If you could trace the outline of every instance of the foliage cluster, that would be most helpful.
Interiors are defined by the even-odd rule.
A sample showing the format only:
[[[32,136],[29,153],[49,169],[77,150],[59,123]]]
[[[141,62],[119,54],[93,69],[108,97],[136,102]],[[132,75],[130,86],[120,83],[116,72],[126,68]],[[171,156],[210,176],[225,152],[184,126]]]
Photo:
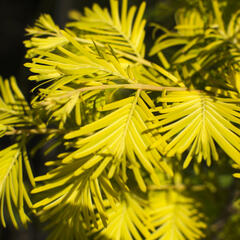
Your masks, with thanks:
[[[49,232],[49,239],[133,239],[190,240],[211,238],[212,234],[224,240],[239,219],[238,195],[232,177],[240,178],[240,108],[239,104],[240,82],[240,11],[234,12],[226,22],[222,15],[226,6],[224,1],[195,1],[186,8],[179,9],[176,13],[176,25],[173,32],[157,24],[152,24],[155,41],[148,54],[144,43],[146,22],[143,16],[146,6],[145,1],[138,7],[128,5],[128,0],[110,0],[110,11],[95,4],[91,8],[85,8],[84,14],[74,11],[70,13],[71,21],[61,30],[46,13],[36,21],[35,26],[27,29],[29,39],[23,42],[28,50],[26,56],[28,62],[24,65],[33,73],[28,79],[39,83],[32,91],[34,96],[30,103],[26,101],[13,77],[8,80],[0,79],[0,132],[2,138],[8,138],[11,144],[0,151],[0,217],[2,225],[6,227],[6,219],[10,219],[16,228],[29,222],[29,215],[36,214]],[[58,156],[45,163],[49,170],[45,175],[34,177],[29,161],[41,148],[47,156],[50,152]],[[230,221],[224,229],[216,220],[220,215],[221,209],[228,209],[229,199],[232,208],[227,212]],[[29,149],[29,142],[37,135],[41,139],[33,149]],[[221,201],[213,211],[214,193]],[[235,195],[228,198],[221,193],[230,194],[233,188]],[[236,215],[231,209],[237,209]],[[232,168],[235,173],[231,176]]]

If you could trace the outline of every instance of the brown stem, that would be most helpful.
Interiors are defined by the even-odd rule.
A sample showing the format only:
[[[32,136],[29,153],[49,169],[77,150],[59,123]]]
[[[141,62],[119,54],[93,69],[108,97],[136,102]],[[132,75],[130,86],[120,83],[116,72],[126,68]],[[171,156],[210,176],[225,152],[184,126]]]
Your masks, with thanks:
[[[121,89],[140,90],[159,91],[198,91],[199,93],[199,90],[190,90],[186,88],[182,87],[171,87],[157,86],[144,84],[140,84],[136,83],[137,84],[125,84],[107,85],[93,86],[89,87],[85,87],[71,91],[68,92],[64,95],[62,95],[58,97],[53,97],[56,99],[67,98],[65,97],[71,96],[75,93],[79,93],[89,91],[97,90],[116,89]]]

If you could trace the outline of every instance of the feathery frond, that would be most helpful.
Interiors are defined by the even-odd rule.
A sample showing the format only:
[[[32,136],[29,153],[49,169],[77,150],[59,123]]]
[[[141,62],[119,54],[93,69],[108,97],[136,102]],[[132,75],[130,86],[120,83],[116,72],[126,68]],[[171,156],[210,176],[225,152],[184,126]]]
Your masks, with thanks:
[[[100,176],[103,170],[108,170],[108,175],[110,178],[116,174],[120,175],[123,180],[127,181],[127,168],[132,169],[141,190],[146,192],[146,187],[140,173],[141,166],[149,173],[153,181],[158,185],[158,178],[153,168],[161,169],[172,175],[171,171],[164,161],[161,160],[161,153],[166,146],[164,141],[155,149],[149,149],[149,147],[155,138],[152,133],[145,132],[148,130],[148,124],[146,123],[151,117],[154,122],[154,117],[149,110],[146,104],[140,96],[141,92],[139,89],[135,95],[128,98],[105,105],[102,110],[107,111],[114,110],[113,112],[94,122],[66,135],[65,138],[70,139],[76,138],[77,139],[74,146],[77,150],[63,160],[64,163],[71,162],[77,159],[94,154],[91,161],[86,162],[81,168],[76,171],[80,174],[89,168],[96,167],[95,172],[92,178]]]
[[[35,186],[35,184],[33,176],[26,151],[26,147],[23,142],[12,145],[0,151],[0,185],[1,219],[2,225],[6,228],[6,223],[4,215],[5,207],[6,207],[13,225],[18,228],[21,222],[26,228],[26,225],[30,220],[26,212],[26,206],[31,209],[32,208],[32,204],[28,194],[28,190],[23,181],[23,163],[25,166],[32,186]]]
[[[0,76],[0,132],[0,136],[2,136],[7,132],[11,132],[15,130],[16,128],[23,127],[25,128],[30,126],[33,125],[33,120],[32,113],[29,106],[22,93],[18,87],[16,81],[15,77],[11,77],[9,81],[8,79],[3,80]]]
[[[72,22],[67,24],[66,32],[70,33],[77,42],[91,46],[98,45],[99,47],[103,47],[107,45],[114,47],[115,51],[122,56],[139,63],[148,62],[144,60],[145,50],[144,40],[145,36],[145,26],[146,22],[143,18],[144,11],[146,6],[145,2],[142,3],[138,12],[136,6],[132,6],[128,12],[128,1],[124,0],[122,4],[121,17],[119,14],[119,5],[118,1],[112,0],[110,1],[111,9],[111,15],[107,9],[102,9],[98,4],[94,4],[93,9],[85,8],[85,16],[75,11],[71,13],[72,18],[78,21]],[[38,54],[38,50],[44,50],[53,51],[60,46],[68,44],[69,40],[60,30],[58,26],[56,26],[52,19],[48,14],[43,14],[37,21],[34,28],[27,28],[28,34],[32,36],[30,40],[23,41],[27,48],[31,48],[27,53],[27,57],[30,58]]]
[[[144,37],[145,39],[145,30],[144,30],[146,22],[143,18],[144,11],[146,6],[144,1],[139,8],[138,12],[135,11],[137,10],[136,6],[132,6],[128,12],[128,0],[122,0],[121,16],[119,13],[119,2],[114,0],[110,0],[111,11],[111,15],[107,9],[102,9],[98,4],[94,4],[92,9],[85,8],[85,14],[83,15],[75,11],[70,14],[71,17],[77,21],[70,23],[66,25],[76,31],[76,30],[80,31],[76,35],[87,40],[91,44],[91,40],[102,46],[109,44],[121,55],[130,59],[134,56],[137,61],[141,62],[145,54]]]
[[[202,216],[197,209],[197,207],[194,199],[189,198],[175,191],[169,190],[171,191],[162,191],[154,192],[150,193],[150,202],[151,212],[150,214],[152,218],[153,224],[156,229],[149,239],[153,239],[170,240],[170,239],[179,240],[192,239],[190,240],[202,239],[204,236],[203,229],[206,229],[206,224],[202,220]]]
[[[188,86],[193,86],[196,88],[204,89],[206,87],[213,87],[207,89],[222,89],[234,91],[238,91],[235,82],[231,81],[232,77],[232,68],[235,72],[239,72],[239,53],[238,34],[239,28],[238,23],[239,15],[239,11],[233,14],[225,29],[218,1],[212,0],[212,10],[208,8],[197,9],[180,9],[176,15],[176,27],[177,32],[172,32],[168,31],[157,39],[149,54],[152,55],[157,54],[170,47],[175,47],[177,51],[172,56],[172,63],[171,68],[180,72],[182,79],[186,84]]]
[[[172,103],[165,108],[159,107],[153,110],[161,113],[157,117],[160,121],[154,126],[153,124],[152,128],[158,128],[159,133],[165,133],[162,137],[165,141],[169,141],[169,143],[165,149],[167,156],[171,157],[177,154],[181,154],[188,150],[188,154],[184,162],[184,169],[188,166],[194,156],[195,156],[200,163],[204,158],[210,166],[212,157],[215,161],[219,159],[216,146],[216,142],[237,164],[240,160],[240,132],[237,126],[240,122],[239,106],[234,103],[239,103],[239,99],[224,98],[220,98],[209,96],[204,93],[191,91],[193,92],[174,92],[168,93],[164,96],[158,98],[159,102]],[[157,142],[152,145],[152,148],[160,143]]]
[[[86,224],[82,218],[78,208],[75,206],[68,207],[68,205],[64,207],[64,212],[61,208],[61,211],[55,211],[51,209],[47,211],[41,212],[39,214],[40,221],[45,224],[45,229],[48,233],[48,235],[47,239],[50,240],[75,240],[79,238],[79,236],[81,240],[89,240],[89,238],[86,229],[87,229]],[[71,213],[72,213],[71,217],[69,214],[69,216],[65,214],[66,212]]]
[[[50,51],[55,49],[58,46],[64,45],[68,42],[66,38],[65,37],[61,35],[60,28],[55,24],[50,15],[46,14],[42,14],[36,22],[34,27],[28,27],[26,30],[28,34],[28,35],[33,36],[30,40],[25,40],[24,43],[27,48],[31,48],[27,52],[26,58],[30,58],[36,55],[35,50],[46,50]]]
[[[122,197],[121,201],[116,205],[116,209],[109,208],[107,211],[107,215],[109,216],[109,224],[105,229],[103,226],[93,232],[97,232],[96,236],[93,238],[97,240],[102,239],[110,240],[108,239],[118,240],[122,239],[129,240],[133,240],[150,239],[150,233],[154,228],[151,222],[150,216],[146,210],[147,205],[147,201],[136,196],[132,193],[125,193]]]
[[[26,171],[32,186],[35,186],[35,184],[26,149],[26,136],[22,131],[22,134],[18,136],[15,143],[8,147],[0,151],[0,183],[1,221],[3,226],[6,227],[5,214],[5,210],[8,211],[10,218],[14,226],[17,228],[22,224],[26,227],[26,225],[30,220],[26,212],[26,206],[31,209],[32,204],[28,194],[28,187],[24,185],[23,165],[25,165]],[[17,131],[26,130],[36,124],[33,119],[33,114],[29,106],[17,84],[15,78],[11,76],[10,80],[6,79],[4,80],[0,77],[0,122],[1,138],[5,135],[13,135],[17,133]]]
[[[105,226],[106,218],[104,208],[104,199],[101,195],[101,188],[110,202],[116,201],[118,195],[113,190],[112,185],[116,180],[122,188],[123,183],[127,181],[128,171],[132,170],[139,187],[142,191],[146,191],[146,184],[142,177],[142,173],[143,169],[149,173],[152,180],[155,184],[159,184],[159,180],[154,168],[165,171],[172,176],[172,172],[165,162],[161,160],[160,152],[164,145],[152,150],[148,148],[155,138],[151,133],[142,133],[147,129],[146,120],[153,116],[140,96],[140,91],[136,91],[136,95],[128,98],[105,105],[102,110],[106,111],[115,110],[104,117],[67,134],[64,139],[77,139],[66,144],[77,149],[67,154],[60,155],[63,160],[59,162],[59,166],[46,175],[36,179],[43,181],[46,180],[48,183],[33,190],[34,193],[41,192],[45,192],[51,189],[54,194],[46,200],[43,200],[34,205],[36,207],[51,208],[58,204],[78,199],[80,207],[88,209],[91,213],[94,204]],[[84,220],[88,222],[90,218],[95,222],[93,217],[83,213]]]
[[[107,223],[107,216],[105,212],[104,201],[106,199],[114,206],[118,196],[117,192],[113,188],[111,183],[104,173],[99,177],[95,179],[91,179],[92,171],[87,171],[80,175],[75,175],[74,171],[81,166],[81,161],[77,161],[74,163],[65,165],[61,165],[47,174],[39,177],[34,180],[39,181],[45,181],[45,184],[34,189],[31,193],[37,193],[44,192],[48,197],[41,200],[34,204],[33,208],[41,208],[43,213],[48,210],[51,210],[52,214],[64,212],[66,209],[66,221],[68,218],[70,222],[73,217],[77,220],[82,221],[78,215],[82,214],[84,220],[89,229],[92,224],[96,227],[98,226],[96,218],[96,213],[94,213],[95,207],[97,211],[97,216],[99,216],[105,227]],[[72,213],[71,206],[76,206],[77,210]],[[79,221],[74,223],[79,225]],[[65,209],[66,205],[70,208]]]

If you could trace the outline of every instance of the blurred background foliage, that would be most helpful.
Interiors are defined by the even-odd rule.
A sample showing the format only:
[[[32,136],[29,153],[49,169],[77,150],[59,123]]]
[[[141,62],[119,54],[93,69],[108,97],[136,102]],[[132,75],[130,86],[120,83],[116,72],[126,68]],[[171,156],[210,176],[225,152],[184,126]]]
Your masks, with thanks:
[[[63,27],[68,19],[68,12],[72,9],[76,9],[82,11],[85,6],[90,6],[97,1],[100,5],[108,7],[108,0],[16,0],[0,0],[0,73],[3,77],[16,76],[23,91],[28,95],[28,90],[32,87],[27,80],[28,71],[23,67],[25,51],[22,42],[25,38],[25,28],[33,24],[41,13],[50,13],[57,24]],[[230,159],[222,159],[221,165],[215,162],[210,169],[206,167],[202,166],[199,175],[194,174],[193,167],[184,171],[184,181],[189,188],[194,188],[193,194],[203,203],[203,211],[206,215],[209,226],[206,240],[240,240],[240,184],[238,179],[232,179],[232,170],[227,163]],[[199,0],[147,0],[148,7],[145,16],[149,23],[154,22],[159,24],[169,29],[173,29],[175,23],[174,19],[174,15],[177,9],[184,7],[194,7],[198,5]],[[0,229],[0,239],[37,240],[45,239],[45,234],[40,231],[39,223],[33,219],[33,224],[30,225],[28,230],[23,230],[17,231],[10,227],[4,229]],[[226,23],[230,19],[232,12],[240,8],[240,1],[234,0],[222,0],[220,2],[223,9],[223,16]],[[38,158],[33,161],[33,168],[37,176],[44,171],[41,159],[41,153],[39,153]],[[148,50],[153,43],[152,27],[148,25],[146,43]],[[139,5],[140,0],[131,0],[129,4]],[[203,3],[210,7],[210,1],[204,0]]]

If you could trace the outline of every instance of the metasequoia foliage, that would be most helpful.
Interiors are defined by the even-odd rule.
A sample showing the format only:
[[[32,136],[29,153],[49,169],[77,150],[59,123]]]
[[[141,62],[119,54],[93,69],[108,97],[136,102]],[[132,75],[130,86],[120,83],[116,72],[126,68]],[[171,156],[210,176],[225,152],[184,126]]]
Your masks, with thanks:
[[[28,39],[24,43],[27,49],[25,66],[33,73],[28,79],[39,83],[33,91],[34,96],[30,104],[26,101],[13,77],[8,80],[0,79],[0,129],[1,137],[8,137],[11,143],[0,151],[0,187],[1,223],[5,227],[8,216],[16,228],[22,225],[26,226],[33,214],[37,215],[49,233],[49,239],[137,239],[187,240],[204,239],[208,221],[202,212],[204,203],[195,197],[195,191],[205,190],[193,182],[199,182],[202,167],[205,163],[209,172],[213,171],[212,162],[224,162],[236,169],[240,169],[240,101],[239,44],[240,12],[233,13],[229,23],[223,20],[221,6],[217,0],[210,1],[205,5],[201,1],[194,7],[177,10],[174,32],[154,23],[154,36],[158,35],[148,54],[144,45],[146,21],[143,17],[147,3],[142,2],[139,7],[129,5],[127,0],[110,0],[110,10],[103,8],[96,4],[90,9],[86,7],[83,14],[76,11],[70,13],[71,20],[64,29],[60,29],[47,14],[42,14],[33,27],[27,28]],[[45,163],[50,170],[42,176],[33,176],[29,160],[39,148],[46,153],[53,152],[58,156]],[[41,135],[42,140],[29,152],[29,143],[34,135]],[[193,181],[184,175],[185,168],[190,169]],[[240,173],[234,173],[235,177],[239,178]]]

